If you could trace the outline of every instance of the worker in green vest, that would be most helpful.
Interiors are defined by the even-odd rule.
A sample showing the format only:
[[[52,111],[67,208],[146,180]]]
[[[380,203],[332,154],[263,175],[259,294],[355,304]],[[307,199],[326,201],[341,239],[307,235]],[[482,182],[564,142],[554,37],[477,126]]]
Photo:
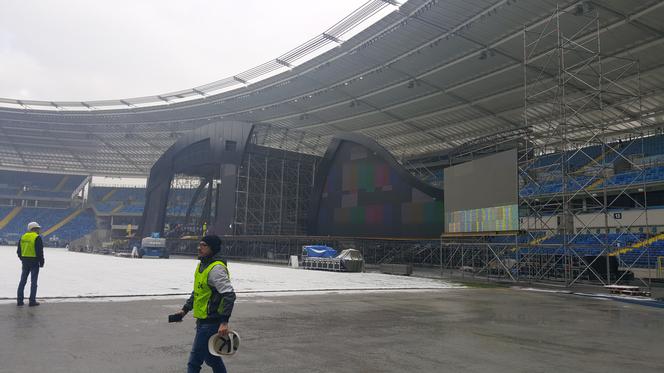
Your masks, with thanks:
[[[40,303],[36,301],[37,285],[38,277],[40,268],[44,266],[43,240],[39,234],[41,227],[37,222],[30,222],[27,227],[27,232],[23,234],[18,243],[17,254],[22,263],[22,270],[17,293],[17,306],[24,306],[24,289],[26,285],[28,276],[30,275],[31,287],[29,301],[29,306],[39,306]]]
[[[208,351],[208,341],[210,337],[217,333],[222,336],[227,335],[229,330],[228,322],[232,312],[236,296],[230,281],[230,276],[226,262],[221,256],[221,239],[215,235],[207,235],[199,242],[198,251],[200,261],[196,268],[194,280],[194,290],[178,314],[182,317],[192,310],[196,323],[196,333],[188,363],[188,373],[199,372],[204,362],[211,367],[214,373],[225,373],[226,369],[221,357],[213,355]]]

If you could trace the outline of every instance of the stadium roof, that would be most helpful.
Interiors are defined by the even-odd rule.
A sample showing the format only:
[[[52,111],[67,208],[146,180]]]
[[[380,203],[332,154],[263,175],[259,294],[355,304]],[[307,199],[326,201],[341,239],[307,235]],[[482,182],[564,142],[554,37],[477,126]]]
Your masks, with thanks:
[[[527,0],[410,0],[396,8],[393,1],[372,0],[339,23],[303,45],[267,63],[231,77],[200,87],[153,97],[91,102],[52,102],[0,99],[0,168],[39,171],[125,176],[146,176],[153,163],[182,133],[216,120],[238,120],[304,131],[303,140],[315,147],[338,131],[357,131],[375,139],[398,157],[421,156],[449,149],[488,135],[523,127],[523,30],[540,27],[557,8],[573,11],[579,1]],[[664,118],[664,30],[661,21],[664,17],[664,0],[605,0],[590,2],[600,15],[600,38],[603,58],[626,57],[639,59],[641,80],[642,108],[640,113],[626,108],[623,122],[610,124],[613,131],[628,130],[640,116],[648,126],[658,126]],[[391,8],[395,10],[350,39],[344,40],[353,28],[377,13]]]

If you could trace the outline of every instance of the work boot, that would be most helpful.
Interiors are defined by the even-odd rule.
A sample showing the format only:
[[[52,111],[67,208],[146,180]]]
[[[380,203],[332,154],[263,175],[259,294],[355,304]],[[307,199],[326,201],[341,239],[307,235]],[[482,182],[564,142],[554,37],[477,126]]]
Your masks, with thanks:
[[[33,307],[41,305],[40,304],[40,303],[36,301],[32,302],[29,302],[29,307]]]
[[[17,306],[24,306],[24,302],[22,301],[17,301]]]

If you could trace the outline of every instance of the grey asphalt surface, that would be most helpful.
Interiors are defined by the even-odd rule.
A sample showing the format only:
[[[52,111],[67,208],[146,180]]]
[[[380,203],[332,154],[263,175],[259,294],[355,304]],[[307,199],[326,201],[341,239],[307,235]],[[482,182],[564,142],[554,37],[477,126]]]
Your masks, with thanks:
[[[230,326],[241,333],[242,343],[238,355],[224,360],[230,372],[663,372],[662,344],[664,333],[664,309],[570,295],[529,292],[503,288],[469,288],[421,292],[379,292],[356,294],[317,294],[278,296],[240,296]],[[183,323],[167,324],[167,315],[178,310],[183,300],[165,299],[110,302],[45,303],[35,308],[20,308],[10,304],[0,304],[0,372],[184,372],[194,333],[194,323],[189,314]],[[204,365],[203,372],[212,371]]]

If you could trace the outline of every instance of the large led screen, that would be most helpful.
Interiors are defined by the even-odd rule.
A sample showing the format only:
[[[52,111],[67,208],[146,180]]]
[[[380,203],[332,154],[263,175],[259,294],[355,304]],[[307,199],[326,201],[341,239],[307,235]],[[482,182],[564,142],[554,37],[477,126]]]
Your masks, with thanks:
[[[436,198],[418,189],[411,181],[401,173],[387,161],[366,147],[345,140],[336,152],[326,178],[320,199],[317,224],[317,235],[368,237],[419,237],[426,238],[437,237],[443,232],[443,204],[440,197]]]
[[[445,209],[445,232],[452,233],[513,231],[519,229],[518,209],[517,160],[517,150],[510,150],[444,169]]]

